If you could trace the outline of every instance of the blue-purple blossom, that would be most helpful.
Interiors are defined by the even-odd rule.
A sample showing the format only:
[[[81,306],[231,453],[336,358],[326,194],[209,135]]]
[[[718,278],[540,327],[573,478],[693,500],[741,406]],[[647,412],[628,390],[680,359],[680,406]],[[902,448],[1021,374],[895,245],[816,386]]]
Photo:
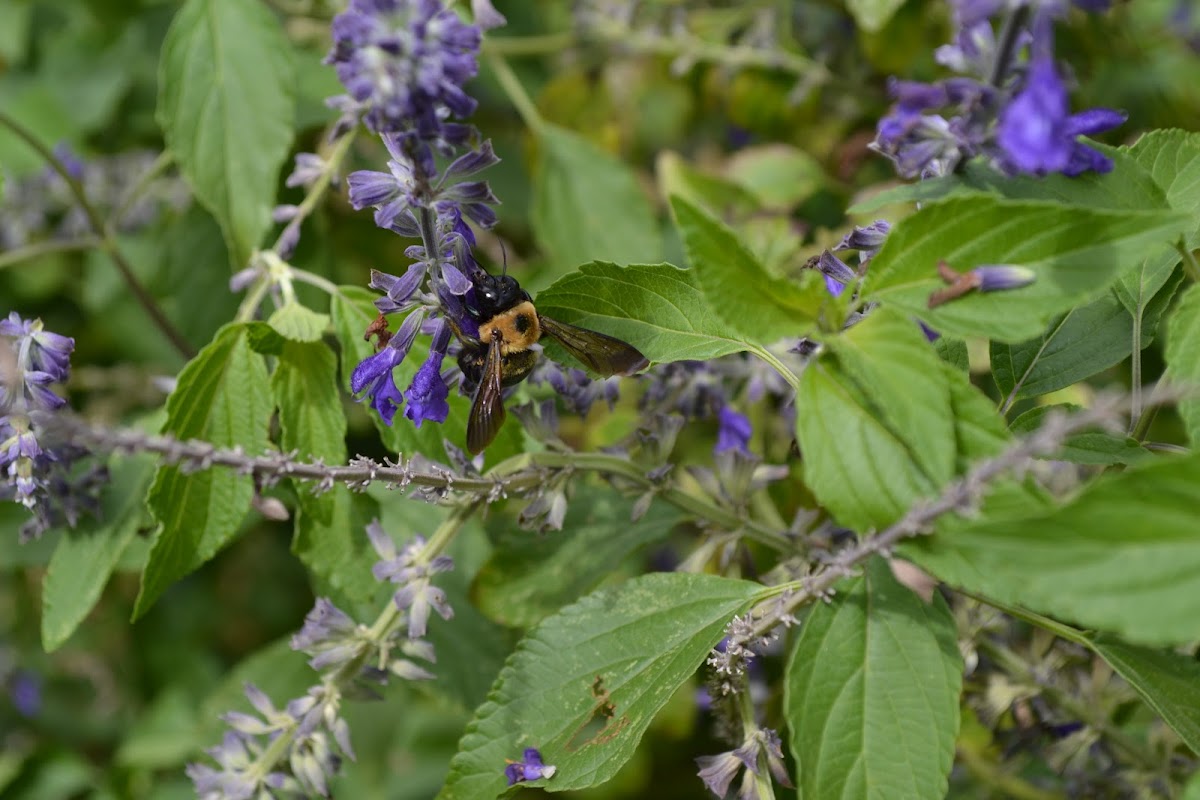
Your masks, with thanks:
[[[1127,115],[1108,109],[1092,109],[1076,115],[1069,115],[1067,92],[1051,57],[1039,57],[1030,65],[1023,88],[1004,109],[1000,116],[998,142],[1007,160],[1016,170],[1036,174],[1059,172],[1072,177],[1086,171],[1109,172],[1113,162],[1095,149],[1077,141],[1078,136],[1100,133],[1123,123]]]
[[[509,761],[505,771],[506,778],[509,786],[524,782],[551,778],[556,772],[556,766],[544,764],[540,752],[535,748],[527,748],[524,752],[522,761]]]
[[[407,317],[399,330],[379,352],[365,359],[356,366],[351,375],[351,389],[356,394],[366,392],[373,406],[387,424],[391,424],[396,411],[402,404],[404,399],[394,381],[393,371],[404,359],[411,348],[424,317],[424,312],[418,308]]]
[[[440,555],[430,559],[425,554],[425,539],[418,535],[402,550],[398,550],[393,540],[385,532],[376,519],[366,527],[368,537],[381,560],[374,565],[373,574],[376,580],[392,582],[400,586],[392,599],[399,610],[408,612],[408,631],[410,640],[424,637],[430,611],[435,609],[442,618],[448,620],[453,617],[453,610],[449,605],[442,590],[431,585],[431,576],[453,570],[453,561],[449,556]]]
[[[41,320],[24,320],[14,312],[0,322],[0,500],[16,500],[31,510],[35,516],[21,531],[22,540],[37,537],[50,526],[64,522],[73,526],[78,521],[81,511],[94,511],[99,507],[96,495],[106,476],[103,466],[94,466],[82,471],[71,469],[73,462],[87,454],[83,448],[61,444],[48,445],[44,440],[46,423],[67,402],[52,390],[52,385],[65,381],[69,375],[69,360],[75,340],[45,330]]]
[[[1021,288],[1036,282],[1037,274],[1033,269],[1016,265],[983,265],[973,269],[970,273],[978,282],[978,287],[981,292],[1001,291]]]
[[[735,410],[731,406],[725,405],[718,414],[718,433],[714,453],[720,453],[732,450],[739,450],[743,452],[748,452],[748,445],[753,430],[749,419]]]
[[[23,669],[18,669],[10,676],[9,687],[9,696],[14,708],[23,716],[28,718],[36,716],[40,710],[42,701],[41,678],[34,672]]]
[[[351,375],[351,389],[356,394],[365,391],[371,402],[372,407],[377,411],[386,424],[391,425],[396,411],[402,404],[404,398],[394,381],[393,371],[403,360],[409,348],[400,349],[389,344],[374,355],[369,357],[356,366]]]
[[[334,19],[332,29],[334,45],[326,61],[335,65],[338,76],[359,108],[369,129],[377,133],[415,130],[421,138],[434,139],[444,134],[448,117],[466,118],[473,112],[476,103],[461,87],[477,73],[477,55],[481,40],[480,27],[465,23],[439,0],[351,0],[348,8]]]
[[[780,739],[777,733],[771,729],[755,728],[749,732],[741,746],[732,751],[713,756],[703,756],[695,759],[700,769],[698,774],[708,789],[719,798],[725,797],[733,780],[742,768],[746,770],[738,796],[746,800],[763,796],[757,783],[766,779],[765,775],[768,771],[782,787],[792,788],[792,783],[784,765]]]
[[[1004,39],[1003,46],[998,45],[989,18],[1011,4],[1003,0],[955,0],[954,5],[958,27],[954,43],[938,49],[936,61],[963,74],[930,84],[892,79],[888,89],[896,104],[879,123],[873,148],[893,161],[900,176],[926,178],[948,174],[968,159],[983,155],[1000,171],[1041,175],[1056,171],[1072,177],[1087,171],[1105,172],[1112,168],[1112,160],[1077,140],[1079,136],[1099,134],[1120,124],[1126,119],[1122,112],[1099,108],[1070,115],[1067,91],[1054,60],[1053,21],[1067,12],[1067,0],[1044,0],[1035,4],[1031,13],[1013,18],[1023,22],[1016,35]],[[1103,0],[1077,0],[1075,4],[1088,11],[1103,11],[1109,4]],[[1027,63],[1022,66],[1019,54],[1028,51]]]
[[[439,321],[437,331],[433,336],[433,343],[427,359],[417,371],[409,388],[405,391],[404,397],[409,402],[404,414],[419,428],[424,420],[429,420],[440,423],[445,421],[449,412],[448,398],[449,388],[441,373],[441,368],[450,337],[450,330],[444,321]]]
[[[285,181],[285,185],[290,188],[299,187],[309,188],[323,175],[329,167],[323,158],[314,153],[300,152],[294,157],[294,168]]]

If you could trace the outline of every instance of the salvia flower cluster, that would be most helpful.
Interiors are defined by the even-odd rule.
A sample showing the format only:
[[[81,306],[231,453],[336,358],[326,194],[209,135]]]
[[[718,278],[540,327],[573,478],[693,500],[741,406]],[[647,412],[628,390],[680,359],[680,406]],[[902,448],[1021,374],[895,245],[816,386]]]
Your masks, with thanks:
[[[952,0],[957,31],[953,43],[937,50],[937,60],[958,75],[932,83],[892,79],[889,89],[895,104],[879,124],[873,148],[892,160],[902,178],[925,178],[949,174],[970,159],[981,155],[1004,174],[1062,174],[1073,176],[1089,171],[1106,172],[1112,169],[1112,161],[1077,138],[1104,132],[1124,122],[1126,114],[1112,109],[1096,108],[1070,114],[1068,89],[1054,53],[1054,25],[1073,5],[1087,11],[1103,11],[1110,5],[1104,0]],[[1002,11],[1008,15],[998,38],[991,18]]]
[[[489,229],[497,222],[491,206],[498,202],[485,182],[473,179],[481,171],[498,162],[489,142],[480,142],[476,130],[465,122],[477,105],[462,87],[477,74],[482,25],[466,23],[440,0],[354,0],[333,22],[334,45],[327,61],[333,64],[348,94],[330,100],[348,125],[360,118],[368,129],[380,136],[390,156],[386,172],[358,171],[348,175],[349,198],[354,209],[374,208],[377,226],[420,241],[405,252],[414,261],[402,277],[374,271],[370,285],[385,294],[375,303],[382,316],[407,315],[394,336],[378,325],[377,353],[357,365],[350,384],[356,394],[365,393],[374,408],[389,425],[400,407],[413,423],[443,422],[449,413],[448,393],[457,376],[454,367],[442,370],[455,327],[473,336],[478,330],[467,310],[481,269],[471,254],[476,241],[470,223]],[[420,332],[430,336],[429,354],[402,393],[395,382],[394,371],[407,356]],[[487,3],[475,3],[477,21],[490,26],[504,21]],[[450,162],[439,171],[439,158]]]
[[[431,663],[435,660],[433,647],[424,637],[431,608],[447,620],[454,615],[443,591],[431,585],[431,576],[453,569],[453,561],[444,555],[425,559],[425,541],[420,535],[400,551],[377,520],[367,526],[367,534],[381,560],[374,567],[375,579],[399,585],[388,608],[372,626],[359,624],[327,598],[318,598],[300,631],[292,638],[291,647],[310,656],[309,665],[322,676],[319,683],[278,710],[258,687],[248,683],[244,691],[258,716],[234,711],[222,716],[229,728],[221,744],[207,751],[217,766],[193,762],[187,771],[201,800],[236,800],[285,796],[331,797],[331,784],[344,758],[354,759],[349,728],[340,710],[343,699],[374,699],[378,696],[372,687],[387,683],[392,676],[405,680],[427,680],[435,676],[416,661]]]
[[[94,494],[104,477],[102,469],[72,470],[74,462],[85,453],[81,448],[47,441],[47,424],[67,402],[50,387],[67,381],[75,340],[46,330],[40,319],[26,320],[13,311],[6,319],[0,320],[0,500],[15,500],[30,509],[34,516],[21,532],[22,540],[36,537],[49,527],[64,521],[73,526],[83,511],[95,512],[97,503]]]

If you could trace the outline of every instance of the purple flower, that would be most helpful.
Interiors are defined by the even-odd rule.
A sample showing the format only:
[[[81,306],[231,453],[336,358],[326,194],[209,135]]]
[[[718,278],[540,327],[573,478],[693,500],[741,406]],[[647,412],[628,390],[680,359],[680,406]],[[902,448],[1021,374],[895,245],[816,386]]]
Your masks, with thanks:
[[[294,158],[294,168],[285,181],[285,185],[290,188],[298,186],[308,188],[320,178],[328,167],[327,163],[319,155],[300,151]]]
[[[972,269],[971,273],[978,281],[978,287],[981,292],[1001,291],[1021,288],[1031,284],[1036,281],[1037,273],[1028,268],[1014,265],[984,265]]]
[[[41,689],[41,680],[37,674],[24,669],[17,669],[12,676],[9,691],[12,704],[21,715],[28,718],[36,715],[41,707],[42,696]]]
[[[523,752],[523,761],[509,761],[505,773],[509,787],[521,782],[552,778],[556,771],[556,767],[544,764],[540,752],[535,748],[528,748]]]
[[[755,728],[747,732],[747,737],[740,748],[714,756],[703,756],[695,759],[701,768],[698,774],[709,789],[719,798],[725,797],[733,780],[742,768],[746,768],[738,798],[758,798],[760,794],[755,780],[763,776],[765,766],[780,785],[792,789],[792,784],[784,766],[780,739],[773,730]]]
[[[351,374],[351,389],[356,395],[364,391],[372,401],[372,405],[388,425],[392,424],[395,412],[403,402],[403,396],[397,388],[393,378],[393,370],[408,355],[425,313],[419,309],[409,314],[399,330],[382,350],[360,362]]]
[[[732,450],[748,452],[748,445],[752,432],[752,427],[749,419],[735,410],[730,405],[724,405],[718,413],[719,428],[714,453],[720,453]]]
[[[53,153],[65,169],[68,174],[77,181],[82,181],[85,173],[85,164],[75,153],[67,142],[63,141],[57,144],[53,149]]]
[[[393,369],[400,364],[407,353],[389,345],[360,363],[354,370],[351,377],[351,389],[356,394],[364,391],[371,400],[371,404],[387,425],[391,425],[396,411],[403,402],[403,396],[393,380]]]
[[[444,422],[449,412],[448,397],[449,389],[440,372],[444,354],[431,352],[415,375],[411,384],[404,394],[409,403],[404,415],[419,428],[424,420],[429,420],[439,423]]]
[[[449,413],[448,398],[449,388],[441,374],[441,368],[450,339],[450,329],[444,320],[439,320],[436,324],[430,351],[426,360],[415,374],[411,384],[404,394],[409,403],[404,414],[419,428],[425,419],[440,423],[444,422]]]
[[[0,321],[0,336],[12,337],[16,343],[18,371],[45,373],[51,383],[66,381],[69,369],[69,359],[74,347],[74,339],[44,330],[41,319],[24,320],[15,312],[11,312],[8,318]]]
[[[373,304],[383,314],[389,314],[404,310],[409,306],[409,302],[423,281],[427,272],[426,266],[421,263],[414,263],[409,267],[404,276],[399,277],[376,270],[371,270],[370,288],[385,291],[385,297],[377,299]]]
[[[292,637],[290,645],[293,650],[300,651],[314,657],[308,662],[312,668],[319,671],[327,668],[341,666],[358,656],[360,642],[357,636],[357,624],[327,598],[320,597],[316,601],[313,608],[306,617],[302,629]]]
[[[349,7],[335,18],[332,27],[334,46],[326,61],[335,65],[339,78],[364,113],[364,122],[375,133],[415,130],[422,139],[436,139],[441,135],[449,117],[465,118],[473,112],[476,102],[463,91],[462,85],[476,74],[481,28],[464,22],[438,0],[351,0]]]

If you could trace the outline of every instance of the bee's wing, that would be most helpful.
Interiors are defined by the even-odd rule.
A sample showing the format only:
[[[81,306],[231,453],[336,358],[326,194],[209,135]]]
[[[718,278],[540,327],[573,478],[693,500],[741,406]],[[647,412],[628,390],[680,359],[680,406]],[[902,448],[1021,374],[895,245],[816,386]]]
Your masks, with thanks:
[[[500,340],[496,338],[489,344],[480,382],[475,394],[469,414],[467,429],[467,448],[472,455],[482,452],[496,436],[506,417],[502,394],[502,369]]]
[[[605,377],[616,375],[633,375],[649,366],[649,361],[639,350],[622,340],[600,333],[560,322],[539,314],[539,320],[542,332],[552,337],[574,356],[596,373]]]

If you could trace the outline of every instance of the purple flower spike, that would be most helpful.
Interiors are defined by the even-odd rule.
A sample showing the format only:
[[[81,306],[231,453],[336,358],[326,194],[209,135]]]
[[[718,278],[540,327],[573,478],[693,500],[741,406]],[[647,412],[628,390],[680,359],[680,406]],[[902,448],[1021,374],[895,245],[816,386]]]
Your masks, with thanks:
[[[556,771],[556,766],[544,765],[540,752],[535,748],[527,748],[524,752],[522,761],[509,763],[505,770],[505,773],[509,786],[522,782],[551,778]]]

